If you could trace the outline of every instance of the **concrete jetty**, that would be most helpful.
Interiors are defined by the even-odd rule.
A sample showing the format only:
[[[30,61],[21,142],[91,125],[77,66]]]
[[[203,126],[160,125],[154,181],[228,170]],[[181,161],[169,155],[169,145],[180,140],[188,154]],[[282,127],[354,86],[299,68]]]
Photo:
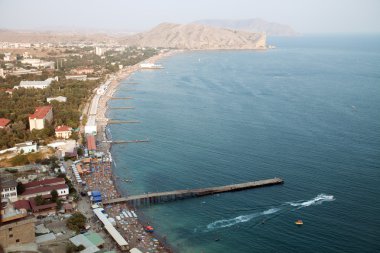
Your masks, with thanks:
[[[110,107],[109,109],[113,110],[120,109],[135,109],[135,107]]]
[[[140,121],[136,120],[108,120],[107,123],[110,124],[131,124],[140,123]]]
[[[256,181],[237,184],[215,187],[204,188],[185,190],[180,190],[164,192],[150,193],[119,198],[114,199],[106,201],[102,201],[104,205],[111,204],[126,202],[134,206],[144,205],[148,205],[163,202],[173,201],[181,199],[210,195],[220,193],[236,191],[275,185],[282,184],[284,183],[283,179],[279,178],[271,178],[273,179],[268,179]]]

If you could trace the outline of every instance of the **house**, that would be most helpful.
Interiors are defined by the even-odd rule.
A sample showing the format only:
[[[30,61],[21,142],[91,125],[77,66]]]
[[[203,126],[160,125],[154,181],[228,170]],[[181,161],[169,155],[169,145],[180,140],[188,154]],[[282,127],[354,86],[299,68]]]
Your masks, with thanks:
[[[43,81],[21,81],[19,85],[14,87],[14,88],[18,89],[19,88],[28,88],[43,89],[47,88],[55,79],[57,81],[58,78],[57,77],[55,78],[49,78]]]
[[[30,198],[29,200],[32,212],[36,215],[41,215],[46,216],[52,214],[56,214],[57,203],[51,203],[39,205],[38,206],[34,198]]]
[[[6,127],[7,127],[7,126],[10,122],[10,120],[5,118],[0,118],[0,129],[2,129]]]
[[[24,184],[25,190],[19,197],[21,199],[30,199],[35,197],[39,195],[47,197],[49,197],[52,190],[56,190],[58,194],[58,196],[62,198],[66,198],[68,196],[69,192],[69,187],[65,184],[65,179],[61,178],[51,178],[53,179],[48,179],[39,181],[35,181]]]
[[[65,102],[67,101],[67,97],[61,96],[57,96],[59,97],[55,97],[47,98],[47,102],[50,103],[50,102],[55,100],[56,101],[61,102]]]
[[[18,201],[17,200],[17,182],[14,180],[12,179],[2,178],[0,179],[1,199],[8,199],[12,202]]]
[[[72,130],[72,128],[68,126],[64,125],[60,125],[62,126],[59,126],[55,128],[55,132],[56,138],[67,139],[71,136]]]
[[[15,148],[16,147],[18,152],[20,153],[24,153],[24,154],[28,153],[35,152],[38,150],[37,143],[31,142],[33,141],[29,141],[27,142],[15,144]]]
[[[53,110],[52,106],[43,106],[41,107],[37,107],[34,113],[29,116],[29,121],[30,131],[32,131],[34,129],[39,129],[37,130],[44,129],[46,121],[51,122],[53,119]]]

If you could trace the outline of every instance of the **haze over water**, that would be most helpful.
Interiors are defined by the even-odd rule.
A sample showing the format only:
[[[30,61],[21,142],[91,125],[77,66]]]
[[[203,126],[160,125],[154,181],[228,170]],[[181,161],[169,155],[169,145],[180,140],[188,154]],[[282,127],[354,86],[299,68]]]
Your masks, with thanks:
[[[113,145],[112,152],[116,165],[114,172],[117,176],[133,179],[133,183],[119,182],[122,190],[128,194],[214,186],[278,177],[285,179],[285,185],[216,195],[162,204],[142,209],[160,235],[166,237],[169,244],[179,252],[380,252],[379,184],[380,171],[380,37],[340,37],[306,37],[277,39],[271,42],[278,49],[263,51],[202,51],[181,53],[161,60],[166,69],[155,71],[141,71],[121,83],[115,97],[133,96],[134,100],[112,100],[110,106],[135,106],[135,110],[109,110],[109,118],[125,120],[141,120],[140,124],[111,125],[112,138],[117,140],[151,139],[150,143]],[[301,218],[305,224],[298,228],[293,222]],[[128,82],[139,82],[135,86]]]

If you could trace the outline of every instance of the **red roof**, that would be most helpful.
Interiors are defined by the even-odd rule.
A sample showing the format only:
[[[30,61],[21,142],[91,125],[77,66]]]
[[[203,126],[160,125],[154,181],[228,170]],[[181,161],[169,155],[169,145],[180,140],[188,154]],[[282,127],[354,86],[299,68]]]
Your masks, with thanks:
[[[96,150],[96,146],[95,137],[92,135],[88,135],[87,138],[87,146],[88,150]]]
[[[21,195],[23,196],[28,195],[41,193],[45,192],[49,192],[53,190],[59,190],[66,189],[69,187],[65,184],[60,184],[58,185],[53,185],[37,187],[33,188],[29,188],[24,191]]]
[[[13,203],[15,208],[18,209],[23,209],[30,210],[31,208],[29,200],[19,200]]]
[[[0,127],[4,128],[5,127],[9,124],[10,120],[5,118],[0,118]]]
[[[53,203],[42,205],[37,206],[34,198],[31,198],[30,200],[30,204],[33,212],[37,212],[45,209],[51,209],[56,207],[58,205],[55,203]]]
[[[59,126],[55,128],[55,132],[59,132],[70,131],[73,129],[71,127],[64,125],[60,125],[62,126]]]
[[[37,107],[34,113],[29,116],[29,118],[34,118],[41,119],[45,118],[47,114],[48,114],[51,109],[52,111],[52,106],[43,106],[41,107]]]
[[[60,184],[64,184],[65,183],[65,179],[63,178],[50,178],[52,179],[47,179],[39,181],[34,181],[24,184],[25,188],[26,189],[36,187]]]

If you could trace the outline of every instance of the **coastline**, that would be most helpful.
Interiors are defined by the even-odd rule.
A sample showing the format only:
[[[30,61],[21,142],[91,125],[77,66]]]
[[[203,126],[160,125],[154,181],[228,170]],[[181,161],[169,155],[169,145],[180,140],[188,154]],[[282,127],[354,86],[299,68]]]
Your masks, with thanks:
[[[141,70],[140,66],[141,62],[134,65],[126,67],[126,69],[121,70],[106,80],[111,80],[104,94],[100,97],[96,114],[96,118],[98,133],[96,136],[97,141],[102,144],[99,149],[110,157],[112,161],[111,150],[112,144],[104,141],[108,141],[106,130],[108,125],[109,118],[107,117],[108,107],[108,102],[113,96],[117,90],[121,82],[127,78],[132,74],[137,71]],[[151,240],[158,243],[156,246],[156,252],[173,252],[159,235],[146,234]],[[178,50],[171,50],[166,52],[153,56],[144,61],[145,62],[154,63],[164,57],[168,57],[180,51]],[[119,189],[118,183],[116,179],[112,170],[113,162],[111,162],[110,166],[111,172],[111,179],[115,188],[117,195],[121,197],[121,192]],[[143,231],[144,226],[147,225],[146,219],[142,218],[138,218],[133,226],[136,226],[137,230]],[[122,210],[123,206],[116,205],[118,206],[112,206],[111,211],[118,213]],[[139,235],[135,229],[136,232],[135,234],[130,236],[132,238],[138,238],[141,234]],[[139,238],[138,241],[142,242],[141,238]],[[119,210],[113,210],[114,207]],[[130,246],[133,248],[133,245]]]

